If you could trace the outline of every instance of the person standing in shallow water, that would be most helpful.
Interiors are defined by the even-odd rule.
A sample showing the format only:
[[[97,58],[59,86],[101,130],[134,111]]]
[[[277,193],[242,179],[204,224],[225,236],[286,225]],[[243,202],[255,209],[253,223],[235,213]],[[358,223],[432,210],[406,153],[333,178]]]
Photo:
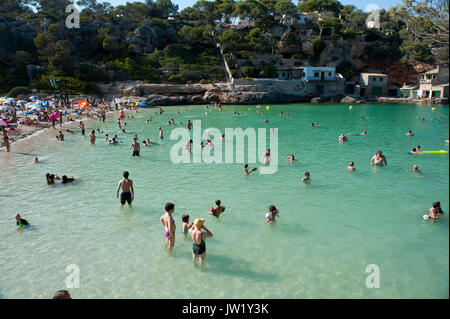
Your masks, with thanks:
[[[204,219],[200,218],[196,218],[193,225],[189,231],[193,242],[192,251],[193,259],[192,261],[194,266],[198,257],[200,266],[202,268],[206,255],[206,250],[205,239],[213,237],[213,235],[204,225]],[[202,229],[205,230],[203,233]]]
[[[2,130],[4,143],[8,153],[9,151],[10,153],[10,146],[9,139],[6,128],[3,128]]]
[[[79,125],[81,129],[81,135],[84,136],[85,136],[85,126],[83,122],[81,120],[79,124]]]
[[[96,136],[95,137],[95,132],[93,129],[90,134],[90,140],[91,144],[95,144]]]
[[[122,188],[122,192],[120,196],[120,198],[121,206],[122,208],[126,201],[131,208],[133,199],[134,201],[134,194],[133,181],[130,179],[128,179],[129,175],[129,171],[124,171],[123,176],[124,177],[119,183],[117,190],[117,194],[116,195],[118,199],[119,195],[120,188]]]
[[[165,214],[161,216],[160,220],[164,228],[164,235],[166,239],[165,243],[168,250],[170,251],[173,249],[175,242],[175,234],[176,226],[173,218],[172,215],[174,212],[174,204],[170,202],[168,202],[165,206],[166,213]]]

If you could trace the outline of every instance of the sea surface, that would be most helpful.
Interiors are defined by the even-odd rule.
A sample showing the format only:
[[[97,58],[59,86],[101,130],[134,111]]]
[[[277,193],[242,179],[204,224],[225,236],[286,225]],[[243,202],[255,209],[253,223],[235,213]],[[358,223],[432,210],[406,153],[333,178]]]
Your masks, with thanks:
[[[71,125],[76,134],[65,133],[66,141],[56,141],[57,130],[49,130],[13,144],[11,154],[0,149],[0,298],[50,298],[58,289],[68,289],[75,298],[449,298],[449,219],[444,218],[434,221],[422,219],[434,201],[439,200],[447,217],[449,213],[449,155],[409,155],[408,151],[419,144],[422,150],[448,150],[448,132],[449,108],[445,106],[432,111],[431,106],[367,104],[353,106],[337,104],[285,104],[265,106],[224,106],[222,111],[207,106],[164,107],[164,115],[155,114],[156,109],[140,109],[139,113],[127,112],[126,133],[121,133],[117,126],[117,115],[104,122],[92,121],[86,125],[86,134],[97,128],[111,135],[117,134],[123,143],[110,146],[98,132],[96,144],[91,146],[88,136],[82,137],[77,124]],[[185,127],[187,120],[201,120],[202,130],[217,128],[224,133],[224,128],[266,128],[268,148],[270,129],[278,128],[278,168],[274,174],[260,174],[262,163],[249,163],[250,168],[257,167],[259,171],[243,177],[243,163],[174,163],[170,152],[179,140],[170,140],[171,130]],[[191,240],[180,233],[182,214],[189,214],[191,221],[200,216],[215,237],[206,239],[207,255],[204,268],[192,267]],[[176,243],[172,253],[167,252],[160,218],[167,202],[175,203]],[[116,195],[117,186],[124,170],[128,170],[136,188],[133,207],[121,207]],[[133,157],[129,147],[135,133],[141,141],[148,138],[160,144],[141,148],[141,158]],[[77,181],[68,185],[46,185],[46,172],[77,177]],[[371,167],[370,160],[379,148],[387,158],[387,167]],[[281,214],[275,224],[264,224],[269,205],[275,205]],[[216,199],[220,199],[227,210],[218,218],[207,214]],[[17,228],[14,218],[16,212],[30,222],[31,227]],[[339,143],[337,137],[342,133],[349,135],[349,143]],[[299,182],[307,170],[312,175],[309,183]],[[346,168],[351,160],[355,162],[356,171],[350,173]],[[292,164],[285,160],[291,153],[298,160]],[[164,132],[164,139],[157,138],[160,125]],[[419,165],[420,173],[411,172],[414,163]],[[412,138],[405,135],[410,129],[416,134]],[[177,125],[169,126],[168,121],[173,118]],[[321,127],[311,127],[311,122],[318,122]],[[41,164],[32,163],[38,156]],[[278,115],[289,111],[289,117]],[[151,115],[153,119],[149,125],[146,121]],[[368,135],[358,136],[364,129]],[[217,150],[220,142],[213,140]]]

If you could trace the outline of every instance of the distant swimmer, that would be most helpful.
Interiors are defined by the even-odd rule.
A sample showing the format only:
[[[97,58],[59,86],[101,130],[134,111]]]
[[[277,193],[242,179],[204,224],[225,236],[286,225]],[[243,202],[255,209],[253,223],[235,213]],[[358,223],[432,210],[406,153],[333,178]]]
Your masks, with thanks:
[[[159,138],[163,139],[163,131],[161,127],[159,127]]]
[[[135,137],[133,140],[133,142],[130,146],[129,149],[133,148],[133,151],[132,156],[135,157],[133,156],[138,156],[139,158],[140,154],[140,145]]]
[[[264,123],[268,123],[269,122],[267,118],[267,116],[264,121]]]
[[[185,148],[188,152],[189,153],[191,153],[192,144],[193,142],[191,138],[187,143],[186,141]]]
[[[291,163],[295,162],[296,161],[297,161],[294,156],[295,155],[291,155],[287,157],[286,160],[287,160]]]
[[[362,115],[361,120],[364,120],[364,116],[363,117]]]
[[[34,163],[37,164],[39,164],[39,160],[38,157],[35,157]]]
[[[22,219],[20,214],[16,214],[14,217],[16,221],[16,225],[19,226],[25,226],[29,225],[29,222],[27,220],[23,219]]]
[[[70,130],[71,129],[66,129],[67,132],[73,134],[74,134],[74,131]]]
[[[317,122],[316,121],[315,127],[319,127],[319,123]]]
[[[213,235],[204,225],[205,220],[201,218],[196,218],[193,225],[189,231],[193,242],[192,249],[192,254],[193,258],[192,261],[194,266],[198,257],[199,259],[199,264],[202,268],[206,255],[206,248],[205,239],[213,237]],[[201,230],[205,230],[204,232]]]
[[[173,249],[175,242],[175,234],[176,226],[173,218],[172,215],[174,213],[174,209],[175,205],[173,203],[170,202],[166,203],[165,208],[166,213],[161,216],[160,220],[164,228],[164,235],[166,239],[166,246],[169,251]]]
[[[59,131],[58,139],[61,141],[64,141],[64,133],[63,135],[62,131]]]
[[[310,180],[310,174],[309,172],[305,172],[304,177],[299,181],[301,182],[305,182]]]
[[[127,202],[130,207],[132,206],[132,203],[134,199],[134,194],[133,181],[130,179],[128,179],[129,175],[129,171],[124,171],[123,176],[124,178],[121,180],[119,182],[116,194],[117,199],[118,198],[120,189],[122,188],[122,192],[120,196],[121,208]]]
[[[81,121],[80,120],[79,126],[81,129],[81,135],[84,136],[85,136],[85,124]]]
[[[414,132],[413,134],[411,130],[409,130],[406,134],[406,136],[413,136],[414,134]]]
[[[63,175],[62,178],[62,184],[65,184],[73,182],[76,180],[73,176],[71,177],[70,178],[65,175]]]
[[[245,176],[247,176],[251,173],[257,171],[257,168],[256,167],[250,170],[249,169],[248,164],[245,164],[244,169],[243,171]]]
[[[204,148],[204,143],[202,142],[204,141],[200,142],[200,147],[203,148]]]
[[[430,214],[424,216],[424,219],[428,219],[429,218],[437,220],[437,219],[442,218],[447,218],[443,216],[444,214],[444,213],[440,206],[440,201],[435,201],[432,206],[429,210]]]
[[[89,136],[90,138],[90,140],[91,144],[95,144],[96,139],[95,132],[96,131],[92,130]]]
[[[355,171],[356,169],[354,165],[354,163],[352,160],[347,168],[349,171]]]
[[[109,136],[107,133],[105,136],[105,141],[109,141]]]
[[[280,117],[283,116],[283,112],[280,112],[279,115]]]
[[[206,142],[206,146],[214,147],[214,144],[210,141],[212,140],[207,139]]]
[[[120,143],[116,140],[115,136],[111,141],[110,139],[110,144],[114,144],[112,145],[117,144],[118,144]]]
[[[270,162],[271,158],[270,149],[267,149],[265,153],[263,154],[262,159],[264,164],[268,164],[266,163]]]
[[[342,132],[341,135],[339,137],[339,142],[347,142],[348,140],[346,136],[346,134],[345,136]]]
[[[413,168],[413,170],[411,171],[416,172],[420,172],[418,168],[418,165],[414,165]]]
[[[364,135],[364,137],[367,133],[367,131],[365,130],[361,133],[360,134],[360,135]]]
[[[279,218],[279,211],[274,205],[270,205],[268,209],[269,209],[269,213],[266,214],[266,219],[265,223],[272,223],[276,222],[276,217],[278,216]]]
[[[371,166],[375,165],[384,166],[382,165],[387,165],[386,157],[383,155],[381,150],[379,149],[375,155],[371,158]]]
[[[415,147],[409,152],[412,154],[419,154],[420,153],[419,149],[418,151],[416,147]]]
[[[186,125],[186,128],[189,130],[193,129],[192,128],[192,123],[189,119]]]
[[[219,217],[225,210],[225,206],[221,206],[221,201],[219,200],[217,200],[215,201],[216,207],[211,207],[209,214],[214,215],[212,216]]]

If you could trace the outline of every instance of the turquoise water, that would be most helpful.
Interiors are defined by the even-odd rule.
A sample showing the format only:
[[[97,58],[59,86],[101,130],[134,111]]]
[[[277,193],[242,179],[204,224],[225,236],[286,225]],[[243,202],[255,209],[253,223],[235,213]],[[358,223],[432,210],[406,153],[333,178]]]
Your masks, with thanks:
[[[65,289],[66,265],[77,264],[80,271],[80,287],[69,289],[74,298],[449,298],[449,230],[447,218],[432,222],[421,219],[433,202],[438,199],[447,217],[449,213],[449,178],[448,155],[407,155],[408,151],[419,144],[422,150],[447,150],[448,129],[442,126],[442,120],[448,124],[449,108],[439,107],[433,112],[430,107],[410,105],[357,105],[350,111],[347,105],[271,105],[268,125],[252,106],[225,106],[223,112],[213,111],[206,117],[204,106],[174,107],[166,107],[164,116],[155,115],[153,109],[130,114],[136,119],[127,119],[129,134],[119,134],[115,116],[105,123],[89,122],[86,132],[99,128],[109,134],[118,134],[124,143],[113,147],[103,140],[103,134],[97,134],[97,144],[91,147],[88,137],[81,137],[79,131],[75,135],[67,134],[64,142],[57,142],[52,131],[13,144],[11,154],[0,151],[0,298],[50,298],[56,290]],[[242,176],[243,164],[172,164],[169,151],[176,141],[169,141],[171,128],[167,123],[173,117],[176,122],[201,119],[203,127],[279,128],[279,166],[276,174]],[[207,256],[204,269],[193,268],[191,262],[191,240],[181,236],[181,215],[188,213],[192,219],[203,217],[215,237],[206,240]],[[175,202],[176,242],[173,254],[166,253],[162,226],[159,220],[167,201]],[[121,208],[114,194],[123,170],[128,170],[135,185],[135,201],[132,208]],[[142,139],[158,140],[158,126],[163,126],[164,138],[160,145],[141,148],[141,158],[132,158],[128,148],[135,132]],[[45,182],[45,172],[79,177],[75,184],[48,186]],[[366,267],[369,263],[378,265],[380,272],[380,288],[366,288]],[[380,147],[388,160],[388,167],[370,168],[370,159]],[[268,205],[275,205],[281,211],[276,225],[264,224]],[[216,199],[221,199],[227,210],[218,220],[207,213]],[[18,212],[32,224],[31,228],[17,229],[13,217]],[[359,133],[366,129],[368,136],[350,136],[348,143],[337,143],[339,133]],[[311,172],[311,182],[307,185],[299,182],[305,171]],[[298,161],[291,165],[283,159],[293,153]],[[345,170],[350,160],[355,162],[356,173]],[[417,163],[422,174],[407,172]],[[277,116],[280,111],[291,113],[289,118]],[[41,164],[33,165],[34,155],[40,158]],[[412,137],[404,136],[410,128],[416,135]],[[310,128],[311,122],[319,122],[320,128]],[[144,123],[151,114],[154,121],[150,124]],[[235,109],[242,114],[239,118],[231,113]]]

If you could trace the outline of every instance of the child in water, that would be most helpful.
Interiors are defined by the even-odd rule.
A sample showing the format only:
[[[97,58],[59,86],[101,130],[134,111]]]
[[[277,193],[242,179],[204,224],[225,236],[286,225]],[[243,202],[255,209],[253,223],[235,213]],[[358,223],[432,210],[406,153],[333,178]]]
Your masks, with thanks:
[[[310,179],[310,174],[309,172],[305,172],[305,176],[301,179],[301,182],[309,181]]]
[[[25,226],[29,225],[28,221],[24,219],[21,218],[20,214],[16,214],[14,217],[16,221],[16,225],[19,226]]]
[[[272,223],[276,221],[276,216],[279,216],[279,211],[274,205],[270,205],[272,206],[269,206],[269,213],[266,214],[267,221],[266,219],[265,223]]]
[[[216,207],[211,207],[209,214],[214,215],[212,216],[219,217],[225,210],[225,206],[221,206],[221,202],[220,200],[216,200],[215,203],[216,203]]]
[[[190,223],[189,222],[189,215],[185,214],[182,217],[182,224],[181,233],[183,233],[185,238],[186,238],[188,231],[192,226],[194,224]]]

